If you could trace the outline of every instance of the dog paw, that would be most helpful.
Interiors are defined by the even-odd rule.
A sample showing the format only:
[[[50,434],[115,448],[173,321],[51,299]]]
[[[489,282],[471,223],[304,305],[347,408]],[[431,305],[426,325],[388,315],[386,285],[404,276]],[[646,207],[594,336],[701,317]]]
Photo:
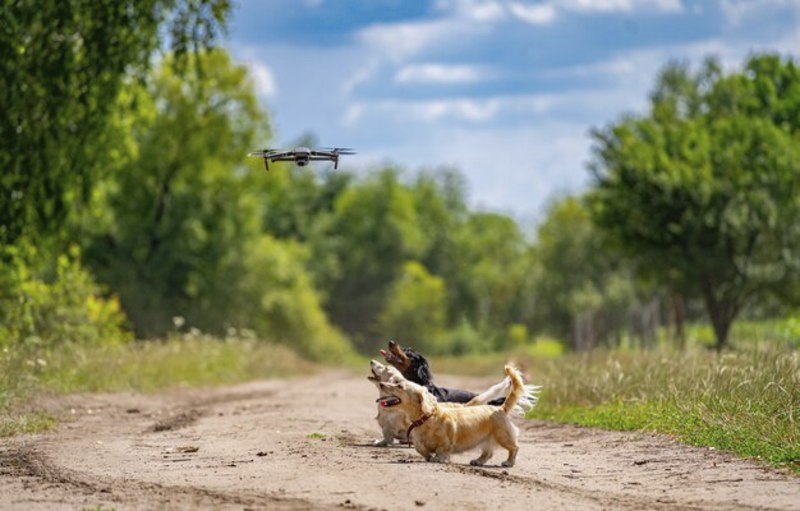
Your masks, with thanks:
[[[485,462],[479,459],[472,459],[474,460],[470,460],[470,465],[473,466],[483,466]]]
[[[377,439],[373,441],[373,446],[380,447],[385,447],[389,445],[389,442],[385,439]]]
[[[508,461],[503,461],[501,464],[502,467],[506,467],[509,468],[514,466],[514,462],[512,461],[510,461],[506,460]]]

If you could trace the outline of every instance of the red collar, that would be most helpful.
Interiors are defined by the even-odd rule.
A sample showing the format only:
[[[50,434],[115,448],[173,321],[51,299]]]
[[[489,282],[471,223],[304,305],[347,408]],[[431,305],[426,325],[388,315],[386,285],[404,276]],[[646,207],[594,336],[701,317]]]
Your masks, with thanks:
[[[422,425],[432,416],[430,413],[427,413],[422,415],[422,416],[411,423],[407,430],[407,441],[410,446],[412,442],[410,435],[413,429]]]

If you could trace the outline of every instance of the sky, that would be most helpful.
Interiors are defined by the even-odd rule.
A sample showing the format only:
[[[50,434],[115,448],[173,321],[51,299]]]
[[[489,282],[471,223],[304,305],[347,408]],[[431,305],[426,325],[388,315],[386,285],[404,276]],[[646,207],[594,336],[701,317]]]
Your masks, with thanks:
[[[343,160],[343,167],[362,173],[388,165],[403,169],[410,176],[423,169],[456,168],[466,177],[468,202],[474,209],[507,213],[524,222],[537,222],[554,199],[584,190],[592,181],[585,165],[591,160],[591,129],[607,126],[625,114],[646,113],[648,97],[660,69],[671,60],[696,64],[714,54],[728,70],[736,70],[753,52],[772,51],[800,57],[800,0],[237,0],[226,43],[235,57],[250,68],[260,99],[271,117],[273,136],[264,147],[287,147],[311,133],[322,146],[353,147],[359,154]],[[319,172],[330,172],[329,165],[318,164]]]

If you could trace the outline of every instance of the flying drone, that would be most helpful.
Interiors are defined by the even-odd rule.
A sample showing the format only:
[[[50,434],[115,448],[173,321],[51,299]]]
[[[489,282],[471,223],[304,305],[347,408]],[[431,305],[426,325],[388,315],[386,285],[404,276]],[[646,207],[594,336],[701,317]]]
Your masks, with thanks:
[[[269,172],[269,163],[277,161],[293,161],[299,166],[306,166],[311,161],[334,161],[334,169],[338,169],[339,157],[342,155],[351,155],[356,154],[353,149],[345,148],[336,148],[312,149],[305,147],[296,147],[290,150],[278,149],[266,149],[259,151],[248,152],[248,156],[255,157],[263,157],[265,168]]]

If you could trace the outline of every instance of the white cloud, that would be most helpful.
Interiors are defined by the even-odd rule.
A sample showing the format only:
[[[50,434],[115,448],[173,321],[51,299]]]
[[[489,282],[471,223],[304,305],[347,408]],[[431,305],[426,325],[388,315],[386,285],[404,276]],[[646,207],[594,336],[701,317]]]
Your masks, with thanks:
[[[530,220],[539,218],[548,202],[555,196],[579,191],[589,182],[589,175],[584,166],[590,156],[591,141],[583,124],[550,121],[521,127],[465,127],[436,132],[429,140],[426,147],[418,149],[412,155],[418,159],[412,163],[422,167],[449,166],[462,170],[469,183],[468,198],[473,207],[512,214]]]
[[[644,95],[631,99],[630,89],[618,88],[609,90],[587,90],[561,93],[516,95],[501,95],[484,98],[455,97],[430,100],[401,100],[395,99],[357,102],[347,108],[342,119],[342,125],[353,126],[360,123],[368,124],[381,119],[385,122],[408,123],[440,123],[445,126],[472,125],[484,125],[515,120],[528,124],[537,122],[543,118],[554,118],[560,116],[582,117],[588,119],[607,119],[622,112],[642,107],[646,99]]]
[[[756,14],[770,8],[793,7],[798,8],[800,5],[796,0],[720,0],[720,8],[729,24],[733,26],[738,26],[752,14]]]
[[[632,12],[642,10],[650,10],[667,13],[681,12],[683,8],[682,0],[550,0],[545,2],[535,3],[525,3],[517,1],[511,2],[508,6],[512,14],[520,20],[533,25],[543,25],[552,23],[563,12],[590,13]]]
[[[432,21],[382,24],[377,24],[366,27],[358,33],[358,37],[365,46],[387,56],[394,61],[401,61],[414,56],[431,46],[449,41],[456,41],[470,35],[470,29],[468,25],[453,19],[443,19]]]
[[[409,65],[399,69],[395,75],[395,81],[399,83],[447,83],[447,84],[476,82],[486,78],[488,71],[478,66],[462,65],[451,65],[432,63],[419,64]]]
[[[527,23],[535,25],[539,25],[548,24],[554,21],[556,17],[556,7],[551,3],[528,5],[518,2],[513,2],[508,6],[514,16]]]
[[[653,10],[663,12],[679,12],[683,10],[682,0],[553,0],[561,9],[579,12],[631,12],[637,10]]]
[[[348,95],[354,91],[358,85],[365,83],[372,79],[375,75],[380,67],[380,64],[378,60],[373,58],[364,66],[358,69],[348,78],[343,82],[340,88],[343,94]]]
[[[496,21],[505,18],[505,9],[502,2],[498,0],[439,0],[436,5],[440,10],[453,12],[458,16],[476,21],[487,22]]]
[[[256,87],[256,92],[261,96],[271,98],[275,96],[278,90],[277,83],[273,73],[270,68],[256,61],[248,61],[247,65]]]

